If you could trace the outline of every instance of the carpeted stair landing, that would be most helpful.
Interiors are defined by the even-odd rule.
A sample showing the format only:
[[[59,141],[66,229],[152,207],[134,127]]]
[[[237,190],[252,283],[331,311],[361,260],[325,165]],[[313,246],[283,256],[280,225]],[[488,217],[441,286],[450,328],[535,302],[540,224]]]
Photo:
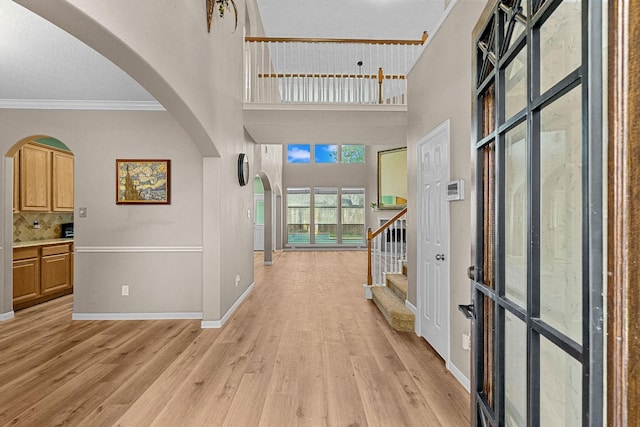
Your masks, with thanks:
[[[414,332],[414,326],[415,316],[405,305],[408,284],[406,276],[402,274],[386,274],[386,286],[374,286],[371,288],[373,301],[391,326],[398,331]]]

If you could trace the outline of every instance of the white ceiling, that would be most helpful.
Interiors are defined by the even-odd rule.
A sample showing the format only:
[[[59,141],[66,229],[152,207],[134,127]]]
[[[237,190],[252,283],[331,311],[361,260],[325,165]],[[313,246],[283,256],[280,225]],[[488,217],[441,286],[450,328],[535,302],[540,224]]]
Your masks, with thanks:
[[[35,14],[10,0],[0,0],[0,89],[0,99],[61,100],[149,101],[154,99],[141,86],[119,68],[94,50],[59,28]]]
[[[69,34],[10,0],[0,0],[0,93],[0,100],[20,100],[153,101],[153,97],[136,82],[111,62]],[[444,10],[444,0],[258,0],[266,36],[398,39],[419,39],[423,31],[431,31]]]
[[[395,39],[420,39],[424,31],[431,31],[444,11],[444,0],[257,0],[266,35],[274,37],[346,38]]]

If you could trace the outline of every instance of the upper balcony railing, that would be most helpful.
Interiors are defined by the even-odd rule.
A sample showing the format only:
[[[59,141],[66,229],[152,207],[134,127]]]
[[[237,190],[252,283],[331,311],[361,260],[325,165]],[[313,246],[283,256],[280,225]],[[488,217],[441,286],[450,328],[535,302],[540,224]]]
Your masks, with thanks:
[[[353,104],[385,104],[406,105],[406,74],[416,60],[427,37],[426,31],[420,40],[325,39],[245,37],[245,103],[330,103]]]

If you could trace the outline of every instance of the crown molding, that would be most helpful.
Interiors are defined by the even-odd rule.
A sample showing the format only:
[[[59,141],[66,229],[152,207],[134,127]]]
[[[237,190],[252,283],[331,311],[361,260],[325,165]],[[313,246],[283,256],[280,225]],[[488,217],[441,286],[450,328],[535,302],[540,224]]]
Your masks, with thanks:
[[[95,100],[57,100],[35,99],[0,99],[0,109],[32,109],[55,110],[91,110],[114,111],[165,111],[164,107],[156,101],[117,101]]]

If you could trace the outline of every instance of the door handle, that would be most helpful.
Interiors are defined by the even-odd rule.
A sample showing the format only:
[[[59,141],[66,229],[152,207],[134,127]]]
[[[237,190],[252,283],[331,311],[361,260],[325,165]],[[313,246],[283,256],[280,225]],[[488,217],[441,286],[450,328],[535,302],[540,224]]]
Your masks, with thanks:
[[[474,265],[470,266],[469,265],[467,272],[468,278],[472,280],[476,280],[476,269]]]
[[[440,261],[440,260],[444,261],[445,259],[445,254],[436,254],[435,259]]]
[[[458,305],[458,310],[464,315],[466,319],[472,320],[475,319],[474,305],[472,304],[468,304],[470,305]]]

